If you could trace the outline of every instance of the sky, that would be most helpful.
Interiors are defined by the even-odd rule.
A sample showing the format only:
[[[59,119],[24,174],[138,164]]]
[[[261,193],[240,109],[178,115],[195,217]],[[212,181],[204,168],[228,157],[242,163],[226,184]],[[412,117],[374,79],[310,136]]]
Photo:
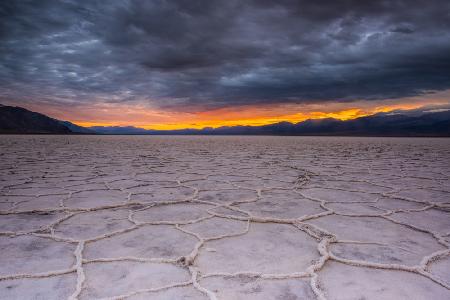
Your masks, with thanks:
[[[428,105],[450,104],[450,0],[382,0],[372,1],[350,0],[311,1],[275,0],[141,1],[94,1],[90,0],[50,1],[2,0],[0,4],[0,103],[24,107],[84,126],[131,125],[144,128],[165,129],[213,127],[227,125],[260,125],[283,121],[297,122],[310,118],[332,117],[344,120],[396,109],[412,109]]]

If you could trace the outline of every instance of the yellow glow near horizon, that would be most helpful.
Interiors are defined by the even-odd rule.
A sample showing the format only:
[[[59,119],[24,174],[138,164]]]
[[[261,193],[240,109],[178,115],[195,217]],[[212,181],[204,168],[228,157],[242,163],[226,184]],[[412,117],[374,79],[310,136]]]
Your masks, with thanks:
[[[71,121],[76,124],[84,127],[97,126],[133,126],[147,129],[164,130],[171,130],[191,128],[200,129],[207,127],[217,128],[223,126],[235,126],[239,125],[256,126],[266,125],[284,121],[296,123],[310,119],[317,119],[332,118],[342,120],[348,120],[371,115],[382,112],[388,112],[399,109],[415,109],[423,106],[423,104],[394,104],[396,105],[378,106],[364,109],[356,107],[326,112],[320,111],[313,111],[297,112],[290,114],[285,114],[286,108],[282,107],[254,107],[226,109],[220,109],[196,113],[176,113],[168,114],[157,123],[148,123],[148,120],[158,113],[154,111],[144,111],[140,110],[132,111],[128,110],[134,116],[140,116],[133,119],[135,120],[119,121],[109,120],[104,122],[88,121]]]
[[[236,106],[200,111],[192,111],[194,107],[184,107],[180,106],[178,111],[160,109],[151,107],[143,100],[141,104],[121,103],[94,103],[90,105],[84,105],[68,107],[37,103],[31,103],[25,107],[31,110],[43,113],[56,119],[65,120],[84,127],[99,126],[131,126],[148,129],[163,130],[170,130],[191,128],[198,129],[209,127],[215,128],[223,126],[234,126],[238,125],[257,126],[271,124],[284,121],[296,123],[311,119],[335,118],[341,120],[347,120],[399,109],[406,110],[429,106],[450,105],[450,89],[441,92],[407,98],[376,100],[363,100],[351,102],[329,102],[297,104],[282,103],[276,104]]]

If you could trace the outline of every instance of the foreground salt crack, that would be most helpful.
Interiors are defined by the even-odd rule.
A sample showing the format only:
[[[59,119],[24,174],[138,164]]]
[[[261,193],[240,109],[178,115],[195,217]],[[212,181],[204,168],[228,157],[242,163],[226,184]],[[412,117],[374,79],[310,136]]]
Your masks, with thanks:
[[[290,137],[231,137],[1,136],[0,145],[0,299],[419,299],[450,299],[450,141],[446,139],[316,138]]]

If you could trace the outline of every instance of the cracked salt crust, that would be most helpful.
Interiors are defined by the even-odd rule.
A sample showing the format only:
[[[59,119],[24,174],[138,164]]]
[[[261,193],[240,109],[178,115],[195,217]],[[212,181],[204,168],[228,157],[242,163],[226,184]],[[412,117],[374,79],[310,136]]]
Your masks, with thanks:
[[[446,139],[425,139],[270,137],[31,136],[0,136],[0,249],[0,299],[329,299],[450,299],[450,164],[450,141]]]

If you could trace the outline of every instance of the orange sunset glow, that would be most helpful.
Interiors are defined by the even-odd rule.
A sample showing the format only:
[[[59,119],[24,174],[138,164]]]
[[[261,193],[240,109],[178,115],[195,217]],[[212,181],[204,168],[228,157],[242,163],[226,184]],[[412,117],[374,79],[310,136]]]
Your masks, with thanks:
[[[69,120],[76,124],[85,127],[98,126],[120,126],[129,125],[147,129],[168,130],[190,128],[200,129],[207,127],[217,128],[223,126],[231,126],[242,125],[257,126],[271,124],[284,121],[295,123],[310,119],[317,119],[332,118],[340,120],[348,120],[375,114],[375,113],[388,112],[399,109],[414,109],[423,106],[418,104],[401,104],[389,106],[381,106],[370,109],[352,108],[327,112],[316,111],[302,112],[298,112],[290,114],[283,114],[275,109],[269,111],[256,107],[252,107],[241,110],[227,109],[220,109],[197,113],[161,113],[157,111],[143,110],[123,110],[123,108],[111,108],[104,110],[109,116],[103,120],[97,121]],[[109,121],[109,117],[117,115],[120,115],[124,119],[120,121]],[[151,123],[150,120],[156,118],[160,120],[159,123]]]
[[[88,109],[72,109],[69,116],[62,110],[45,109],[48,113],[58,118],[68,120],[80,126],[88,127],[95,126],[133,126],[146,129],[167,130],[183,129],[188,128],[201,129],[207,127],[218,128],[216,127],[242,125],[257,126],[271,124],[284,121],[294,123],[300,122],[309,119],[317,119],[332,118],[340,120],[348,120],[371,115],[382,112],[388,112],[396,110],[407,110],[419,108],[424,106],[422,102],[402,103],[392,103],[388,105],[373,106],[369,103],[362,102],[357,106],[350,106],[343,104],[330,104],[327,110],[323,105],[274,105],[225,108],[192,113],[184,112],[173,112],[134,106],[114,105],[103,105]],[[437,105],[446,103],[441,101],[437,101],[430,103]]]

